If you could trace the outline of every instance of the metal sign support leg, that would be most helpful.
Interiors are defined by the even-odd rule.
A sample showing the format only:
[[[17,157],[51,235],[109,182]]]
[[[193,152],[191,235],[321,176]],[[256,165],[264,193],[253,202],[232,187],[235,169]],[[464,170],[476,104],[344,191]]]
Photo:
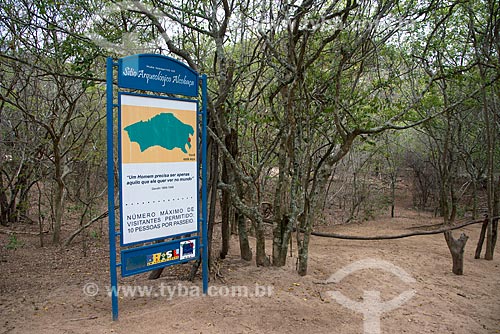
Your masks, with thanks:
[[[203,239],[202,261],[203,294],[206,295],[208,291],[208,279],[209,275],[208,258],[208,230],[207,207],[207,131],[207,76],[202,74],[202,113],[203,111],[202,120],[202,241]]]
[[[114,107],[113,98],[113,62],[112,58],[107,58],[107,89],[106,93],[107,101],[107,167],[108,189],[108,209],[109,231],[110,266],[110,280],[112,307],[112,315],[113,321],[118,320],[118,291],[117,276],[116,253],[116,238],[115,217],[114,168],[114,161],[113,140],[114,136],[113,131],[113,111]]]

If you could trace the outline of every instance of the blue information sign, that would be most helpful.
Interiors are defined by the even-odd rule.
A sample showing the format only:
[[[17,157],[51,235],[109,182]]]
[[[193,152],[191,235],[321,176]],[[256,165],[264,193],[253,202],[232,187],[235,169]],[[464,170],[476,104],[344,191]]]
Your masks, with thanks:
[[[140,54],[122,58],[115,62],[109,57],[107,61],[107,152],[109,233],[111,296],[113,320],[118,320],[118,291],[117,268],[121,267],[121,275],[125,277],[176,264],[202,259],[203,294],[208,292],[207,195],[207,78],[175,59],[157,54]],[[120,173],[120,229],[116,231],[115,212],[115,149],[114,134],[118,125]],[[115,103],[113,84],[113,70],[117,66],[119,103]],[[160,93],[155,95],[141,95],[121,90],[129,89]],[[134,246],[120,249],[120,263],[117,263],[117,249],[116,240],[120,235],[120,246]],[[118,108],[119,122],[115,124],[115,108]],[[170,239],[159,243],[149,243],[152,241]],[[201,188],[199,182],[199,172],[201,166]],[[201,97],[197,90],[201,82]],[[184,97],[174,97],[169,95],[182,95]],[[198,107],[200,97],[202,108]],[[166,97],[160,94],[170,94]]]
[[[165,56],[154,54],[139,54],[121,58],[118,62],[118,86],[123,88],[136,89],[155,92],[175,94],[194,97],[198,97],[198,75],[195,71],[184,64],[174,59]]]

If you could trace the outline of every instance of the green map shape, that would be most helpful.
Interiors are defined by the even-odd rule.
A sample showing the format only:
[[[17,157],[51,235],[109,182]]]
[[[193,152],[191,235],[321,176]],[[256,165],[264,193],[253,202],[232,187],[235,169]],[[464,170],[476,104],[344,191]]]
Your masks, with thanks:
[[[191,148],[189,137],[190,136],[194,135],[194,130],[191,125],[183,123],[171,113],[161,113],[148,120],[134,123],[124,128],[131,142],[137,142],[139,145],[141,153],[153,146],[159,146],[165,149],[170,150],[177,148],[181,149],[183,153],[188,153],[186,147]]]

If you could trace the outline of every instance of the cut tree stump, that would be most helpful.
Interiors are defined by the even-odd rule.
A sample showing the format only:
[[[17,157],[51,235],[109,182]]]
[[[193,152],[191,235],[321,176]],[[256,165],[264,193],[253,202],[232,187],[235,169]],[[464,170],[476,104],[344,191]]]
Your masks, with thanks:
[[[453,273],[457,275],[463,275],[463,266],[464,252],[465,246],[469,237],[463,232],[458,239],[454,238],[451,231],[447,231],[443,233],[452,257],[453,266],[452,269]]]

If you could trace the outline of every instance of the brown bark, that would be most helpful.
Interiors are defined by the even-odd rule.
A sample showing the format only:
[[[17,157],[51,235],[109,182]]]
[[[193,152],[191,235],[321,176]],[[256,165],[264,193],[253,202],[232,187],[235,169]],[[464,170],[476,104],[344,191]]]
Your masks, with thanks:
[[[164,269],[164,267],[156,269],[152,271],[151,271],[148,277],[149,280],[153,280],[158,279],[161,275]]]
[[[489,223],[489,220],[487,216],[485,219],[485,220],[482,225],[480,234],[478,242],[475,253],[475,259],[479,259],[481,254],[482,248],[485,238],[487,227]]]
[[[400,239],[409,237],[439,234],[450,231],[462,228],[469,225],[478,224],[483,222],[483,220],[477,220],[475,221],[471,221],[454,225],[448,225],[442,228],[439,228],[435,230],[425,231],[418,231],[396,235],[388,235],[366,236],[359,236],[347,235],[335,233],[329,233],[312,231],[311,235],[315,236],[348,240],[362,240],[366,241],[371,240],[387,240]],[[301,232],[305,231],[302,228]]]
[[[494,254],[498,233],[498,217],[496,217],[491,219],[491,226],[487,229],[488,235],[486,250],[485,259],[488,260],[493,260]],[[493,193],[493,200],[492,207],[493,215],[497,216],[499,212],[500,190],[500,176],[496,185],[491,186],[494,188]]]
[[[493,260],[493,253],[494,255],[493,248],[493,240],[494,236],[493,227],[491,223],[491,222],[487,225],[486,232],[486,244],[485,259],[490,261]]]
[[[259,266],[268,266],[270,265],[270,261],[268,257],[266,256],[265,247],[265,234],[264,227],[262,223],[257,223],[256,226],[256,265]]]
[[[217,192],[218,174],[219,163],[218,156],[219,151],[217,146],[213,141],[209,143],[209,149],[211,146],[211,157],[208,158],[209,173],[208,187],[209,207],[208,217],[205,218],[209,220],[207,221],[208,229],[207,233],[208,240],[206,240],[208,248],[208,262],[209,272],[211,267],[212,259],[212,249],[213,231],[215,223],[216,209]]]
[[[453,265],[452,270],[454,274],[459,275],[463,275],[463,258],[465,246],[468,238],[463,232],[458,239],[454,238],[451,231],[444,232],[445,239],[450,250],[452,257]]]
[[[273,266],[284,266],[286,263],[287,253],[287,249],[290,239],[291,231],[289,228],[290,220],[288,216],[284,216],[280,221],[274,224],[275,226],[273,232],[274,237],[273,242]]]
[[[300,276],[304,276],[307,275],[308,259],[308,255],[309,243],[312,230],[313,221],[313,215],[310,209],[310,202],[306,199],[304,202],[304,212],[300,215],[298,220],[300,228],[304,232],[301,234],[297,234],[298,257],[297,264],[297,271]]]
[[[494,251],[495,248],[498,235],[498,218],[494,219],[493,218],[492,225],[492,232],[493,230],[492,239],[492,250]]]
[[[300,276],[304,276],[307,275],[308,261],[308,253],[309,247],[308,249],[310,238],[310,232],[305,232],[302,238],[301,244],[298,250],[298,262],[297,271]]]
[[[8,207],[9,207],[6,194],[6,189],[4,189],[3,184],[3,177],[4,176],[0,175],[0,225],[5,226],[9,225],[8,224],[8,220],[9,216]]]
[[[274,204],[273,206],[274,212],[273,244],[272,257],[273,266],[284,266],[286,262],[286,258],[288,243],[283,242],[285,237],[285,232],[290,222],[290,218],[285,209],[286,203],[284,192],[287,177],[285,173],[287,164],[287,158],[288,156],[286,147],[287,141],[286,135],[282,135],[280,141],[278,159],[278,169],[279,173],[274,196]]]
[[[54,225],[53,236],[52,240],[53,244],[59,244],[60,240],[60,235],[63,217],[63,212],[65,196],[65,187],[63,179],[64,178],[62,157],[60,156],[60,152],[57,141],[54,145],[54,154],[55,176],[56,186],[54,203],[55,209]]]
[[[251,261],[252,259],[252,252],[249,244],[247,230],[246,221],[245,217],[242,213],[238,212],[236,214],[236,218],[238,226],[238,232],[240,248],[240,254],[242,259],[246,261]]]
[[[221,202],[221,214],[222,218],[221,229],[221,234],[222,244],[219,257],[224,260],[227,255],[229,250],[230,228],[230,203],[229,194],[225,193],[228,191],[223,191]],[[224,181],[224,176],[227,176],[227,172],[225,170],[225,163],[224,165],[222,175]]]
[[[229,249],[229,243],[231,232],[230,230],[235,218],[231,213],[231,204],[229,190],[223,190],[222,192],[221,207],[222,223],[221,227],[222,247],[219,255],[222,260],[227,256]],[[231,133],[225,137],[225,144],[227,149],[234,159],[238,153],[237,133],[235,129],[231,129]],[[222,169],[222,181],[226,184],[234,184],[234,179],[231,164],[224,159]]]

